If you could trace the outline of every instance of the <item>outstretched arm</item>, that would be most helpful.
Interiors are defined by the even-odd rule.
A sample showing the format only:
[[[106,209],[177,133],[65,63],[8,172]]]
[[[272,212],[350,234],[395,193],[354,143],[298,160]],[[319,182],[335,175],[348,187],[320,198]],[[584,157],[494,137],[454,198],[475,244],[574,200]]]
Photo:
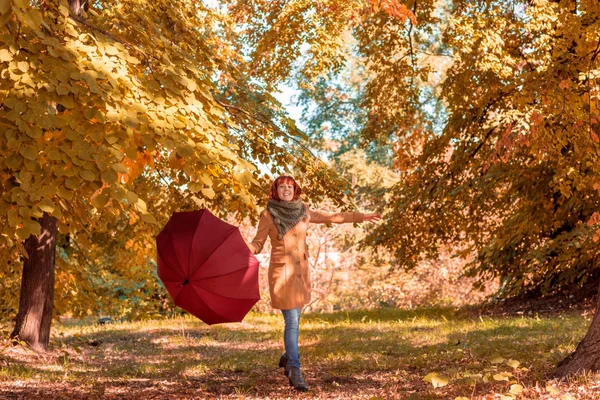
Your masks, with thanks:
[[[358,212],[344,212],[338,213],[328,212],[317,210],[309,210],[310,217],[310,221],[313,223],[358,223],[366,221],[371,222],[375,222],[381,219],[381,214],[365,214]]]
[[[268,236],[269,230],[272,224],[273,224],[272,219],[266,210],[261,213],[261,215],[256,234],[252,242],[248,244],[249,249],[253,254],[257,254],[261,252]]]
[[[370,213],[368,214],[364,214],[364,221],[370,222],[372,223],[379,222],[377,221],[381,220],[381,214],[374,213]]]

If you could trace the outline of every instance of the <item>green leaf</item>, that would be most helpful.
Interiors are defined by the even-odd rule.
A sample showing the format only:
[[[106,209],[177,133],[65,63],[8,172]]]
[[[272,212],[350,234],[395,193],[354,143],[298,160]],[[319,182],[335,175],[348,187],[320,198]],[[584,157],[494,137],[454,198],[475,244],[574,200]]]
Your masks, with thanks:
[[[512,359],[510,359],[505,363],[509,366],[513,368],[518,368],[520,364],[520,362],[516,360]]]

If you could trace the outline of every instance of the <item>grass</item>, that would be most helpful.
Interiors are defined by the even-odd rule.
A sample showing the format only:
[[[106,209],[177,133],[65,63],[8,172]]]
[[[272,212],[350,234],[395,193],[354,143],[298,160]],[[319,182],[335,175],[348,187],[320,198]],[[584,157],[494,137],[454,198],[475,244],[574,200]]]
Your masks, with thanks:
[[[304,376],[312,390],[307,394],[297,394],[290,388],[277,365],[282,349],[283,318],[277,314],[250,314],[243,323],[209,326],[192,317],[99,325],[62,325],[54,327],[50,353],[37,354],[22,346],[11,346],[5,338],[0,345],[0,398],[68,398],[72,399],[121,398],[283,398],[294,397],[315,398],[416,399],[600,399],[599,375],[586,374],[560,381],[553,380],[551,376],[557,362],[570,353],[585,334],[589,321],[578,313],[547,317],[496,318],[471,316],[461,311],[437,308],[411,310],[381,309],[368,311],[302,315],[300,347]]]

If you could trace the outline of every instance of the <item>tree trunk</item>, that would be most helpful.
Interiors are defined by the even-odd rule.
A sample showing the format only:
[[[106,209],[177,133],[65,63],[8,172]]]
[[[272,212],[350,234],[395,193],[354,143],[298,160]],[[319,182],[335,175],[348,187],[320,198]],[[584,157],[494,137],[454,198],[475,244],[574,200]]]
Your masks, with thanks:
[[[558,367],[555,373],[556,377],[562,377],[584,371],[600,371],[600,290],[599,288],[598,303],[596,307],[596,311],[591,324],[585,337],[578,345],[575,351],[566,358],[558,363]]]
[[[44,213],[43,217],[37,221],[42,225],[41,235],[37,237],[32,235],[26,240],[24,245],[28,256],[24,262],[21,286],[19,307],[15,327],[11,337],[24,341],[37,350],[47,350],[49,343],[54,294],[55,270],[55,255],[57,231],[57,219]]]

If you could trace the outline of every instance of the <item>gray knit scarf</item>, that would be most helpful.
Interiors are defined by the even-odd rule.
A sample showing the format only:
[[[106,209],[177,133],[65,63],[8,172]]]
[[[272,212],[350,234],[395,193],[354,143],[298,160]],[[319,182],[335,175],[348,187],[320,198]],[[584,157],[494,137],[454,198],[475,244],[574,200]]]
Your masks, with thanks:
[[[269,198],[266,209],[271,215],[278,231],[278,238],[281,240],[286,233],[299,223],[299,221],[306,215],[307,211],[305,204],[301,200],[291,201],[277,201]]]

